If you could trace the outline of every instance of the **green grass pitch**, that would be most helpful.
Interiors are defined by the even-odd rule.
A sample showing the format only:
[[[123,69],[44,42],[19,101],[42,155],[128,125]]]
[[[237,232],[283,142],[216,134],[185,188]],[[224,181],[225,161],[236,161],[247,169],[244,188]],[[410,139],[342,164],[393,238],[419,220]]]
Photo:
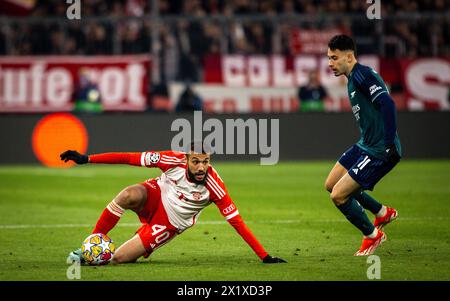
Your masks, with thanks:
[[[256,163],[219,163],[215,164],[243,218],[270,254],[287,260],[289,264],[263,265],[235,230],[223,220],[216,206],[211,205],[202,212],[199,223],[156,251],[149,259],[139,259],[137,263],[124,265],[95,267],[83,266],[81,270],[81,280],[147,280],[155,281],[232,280],[367,280],[367,270],[370,265],[365,257],[351,256],[360,247],[361,235],[341,214],[333,205],[323,187],[323,183],[334,162],[285,162],[272,166],[261,166]],[[110,200],[123,188],[159,174],[160,170],[126,166],[107,166],[91,165],[65,169],[51,169],[35,166],[0,166],[0,280],[67,280],[66,256],[87,237],[100,214]],[[418,161],[404,160],[378,184],[372,195],[377,199],[398,209],[400,218],[385,228],[388,239],[376,252],[381,261],[381,280],[450,280],[450,160],[430,161]],[[119,245],[130,238],[138,227],[138,220],[134,212],[127,212],[110,235]]]

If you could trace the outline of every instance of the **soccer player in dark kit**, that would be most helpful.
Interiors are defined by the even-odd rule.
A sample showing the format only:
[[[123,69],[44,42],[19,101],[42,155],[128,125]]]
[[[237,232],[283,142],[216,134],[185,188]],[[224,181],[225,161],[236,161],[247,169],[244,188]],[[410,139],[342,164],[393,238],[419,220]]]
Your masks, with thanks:
[[[364,236],[361,247],[354,255],[359,256],[372,255],[379,245],[386,240],[386,235],[381,229],[387,224],[397,218],[398,214],[395,209],[383,205],[364,191],[372,190],[377,182],[391,170],[399,161],[401,157],[401,145],[397,134],[396,115],[396,107],[381,77],[372,68],[359,64],[356,59],[356,47],[352,38],[345,35],[337,35],[329,41],[327,54],[330,66],[335,76],[345,75],[348,80],[348,93],[353,113],[360,129],[361,137],[357,143],[344,152],[327,177],[325,187],[334,203],[350,222],[360,230]],[[374,223],[370,222],[364,209],[371,211],[376,217]]]

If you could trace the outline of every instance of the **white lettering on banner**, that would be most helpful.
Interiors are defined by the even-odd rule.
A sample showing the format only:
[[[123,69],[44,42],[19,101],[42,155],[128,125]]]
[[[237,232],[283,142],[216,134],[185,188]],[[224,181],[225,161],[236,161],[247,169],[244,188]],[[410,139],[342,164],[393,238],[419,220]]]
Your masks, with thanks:
[[[308,76],[310,71],[315,70],[317,69],[318,61],[317,63],[317,58],[312,56],[297,56],[294,61],[294,67],[295,81],[299,86],[306,85],[308,81]]]
[[[26,92],[27,74],[26,69],[22,68],[16,70],[6,69],[2,70],[3,80],[4,84],[2,88],[4,93],[3,98],[5,103],[10,104],[14,103],[23,104],[26,102]]]
[[[100,92],[102,96],[102,99],[105,105],[115,105],[121,102],[124,96],[125,80],[125,76],[123,72],[120,68],[114,67],[106,68],[103,72],[100,78],[99,86]]]
[[[254,87],[262,87],[266,86],[281,87],[296,87],[304,85],[308,82],[308,73],[313,70],[318,70],[323,84],[327,85],[339,83],[340,79],[334,76],[328,66],[328,59],[325,57],[321,57],[313,55],[298,55],[293,58],[292,68],[288,68],[286,58],[280,55],[268,56],[250,56],[246,57],[241,55],[230,55],[222,57],[222,68],[223,82],[226,86],[235,87],[241,87],[245,86]],[[379,68],[378,58],[375,56],[359,56],[359,62],[375,69]]]
[[[47,79],[47,99],[49,104],[56,107],[62,106],[66,104],[71,99],[72,89],[72,78],[69,72],[62,68],[55,68],[48,72]]]
[[[23,57],[0,57],[0,112],[35,112],[70,111],[73,107],[72,97],[79,78],[79,70],[83,69],[94,83],[98,84],[105,110],[146,110],[147,69],[150,59],[146,56],[109,56],[89,57],[55,56]]]
[[[436,102],[441,110],[450,110],[450,105],[448,101],[448,97],[450,82],[450,61],[439,59],[421,59],[423,60],[414,61],[409,64],[405,71],[405,77],[406,87],[411,96],[410,100],[408,103],[409,109],[413,110],[417,108],[420,109],[424,109],[424,102]],[[429,81],[432,77],[436,81]]]
[[[31,80],[32,84],[31,93],[31,101],[32,105],[38,106],[41,104],[43,96],[43,87],[42,83],[44,79],[44,71],[46,67],[47,66],[43,63],[37,63],[31,66]]]
[[[297,28],[293,28],[289,30],[289,39],[288,39],[290,51],[294,54],[314,54],[323,55],[327,50],[329,41],[333,36],[344,33],[339,29],[325,29],[321,30],[315,29]]]
[[[269,69],[269,65],[268,61],[265,57],[261,56],[252,56],[248,59],[249,79],[249,85],[252,86],[259,87],[257,86],[264,87],[270,85]]]
[[[333,111],[343,110],[348,101],[348,93],[346,87],[346,79],[334,76],[328,65],[328,59],[322,56],[312,55],[297,55],[290,60],[280,55],[268,56],[253,56],[231,55],[221,57],[222,63],[221,67],[224,86],[214,85],[204,85],[198,88],[202,91],[200,95],[204,100],[206,112],[292,112],[298,110],[299,103],[297,97],[297,88],[308,83],[310,71],[318,71],[320,80],[327,91],[329,97],[325,103],[326,110]],[[375,69],[379,69],[379,58],[375,56],[359,56],[359,62]],[[171,88],[171,101],[178,101],[178,91],[174,94],[174,89]],[[213,94],[210,89],[214,90]]]
[[[292,71],[288,71],[286,65],[285,58],[282,56],[277,55],[272,58],[273,64],[272,63],[273,71],[273,82],[274,86],[283,87],[287,87],[292,86],[294,82],[293,79],[294,79]]]
[[[245,69],[248,69],[244,66],[245,60],[244,56],[239,55],[232,55],[223,57],[222,66],[223,77],[226,85],[233,86],[244,86],[246,83],[244,72]]]
[[[143,87],[143,83],[142,79],[145,74],[145,67],[141,64],[133,64],[128,65],[126,71],[127,71],[128,85],[128,99],[130,103],[138,105],[145,103],[146,99],[145,95],[142,94]]]

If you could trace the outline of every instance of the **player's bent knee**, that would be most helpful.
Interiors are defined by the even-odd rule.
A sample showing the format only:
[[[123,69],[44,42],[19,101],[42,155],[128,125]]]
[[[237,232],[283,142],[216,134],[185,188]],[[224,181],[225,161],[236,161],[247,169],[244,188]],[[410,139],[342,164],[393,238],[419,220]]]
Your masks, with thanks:
[[[334,185],[327,180],[324,185],[325,190],[331,193],[333,189]]]
[[[131,193],[130,192],[128,189],[129,188],[126,188],[120,192],[115,198],[114,201],[115,201],[117,205],[121,206],[123,208],[128,209],[128,206]]]
[[[347,201],[347,198],[344,196],[339,192],[335,190],[332,190],[330,196],[331,199],[335,205],[339,206],[343,204]]]
[[[142,191],[138,191],[140,189],[134,186],[131,186],[126,188],[119,193],[115,199],[115,202],[120,206],[125,209],[135,209],[135,208],[140,206],[141,203],[144,198]]]

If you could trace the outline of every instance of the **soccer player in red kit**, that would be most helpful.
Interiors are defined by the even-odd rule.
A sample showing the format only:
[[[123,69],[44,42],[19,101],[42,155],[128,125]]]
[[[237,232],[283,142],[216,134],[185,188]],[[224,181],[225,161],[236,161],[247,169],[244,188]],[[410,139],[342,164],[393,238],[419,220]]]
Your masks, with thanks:
[[[158,178],[149,179],[142,183],[130,186],[121,191],[105,208],[92,232],[106,234],[116,225],[125,210],[132,210],[137,214],[142,224],[133,237],[118,248],[112,259],[112,263],[124,263],[133,262],[142,256],[147,257],[156,249],[165,244],[188,228],[194,225],[198,219],[200,212],[211,203],[215,204],[225,218],[235,229],[253,250],[263,263],[284,263],[283,259],[270,256],[243,221],[236,206],[230,197],[224,183],[216,171],[210,164],[210,153],[203,148],[200,144],[192,143],[188,153],[171,151],[132,153],[110,153],[87,155],[82,155],[75,151],[69,150],[59,156],[66,162],[71,160],[79,164],[91,163],[120,164],[160,168],[162,173]],[[83,261],[80,249],[69,254],[70,259]]]

